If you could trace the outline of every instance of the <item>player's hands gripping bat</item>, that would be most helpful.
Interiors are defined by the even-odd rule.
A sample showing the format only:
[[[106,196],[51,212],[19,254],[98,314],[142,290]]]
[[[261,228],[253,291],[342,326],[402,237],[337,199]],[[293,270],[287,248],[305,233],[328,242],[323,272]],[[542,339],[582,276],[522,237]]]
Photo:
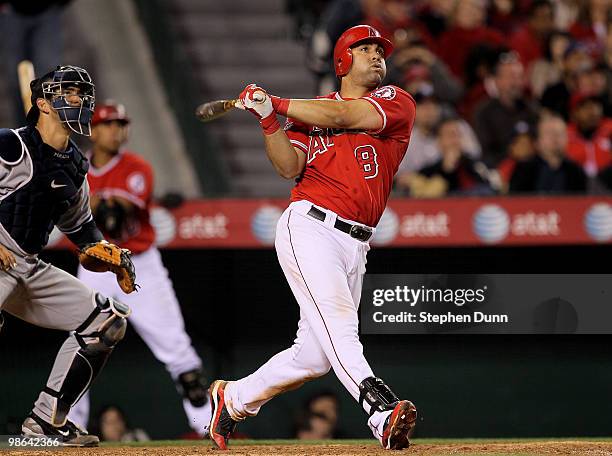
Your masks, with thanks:
[[[137,290],[138,286],[135,282],[135,269],[130,257],[131,253],[129,250],[121,248],[104,240],[98,242],[88,244],[81,249],[79,253],[79,261],[84,268],[95,272],[101,272],[112,271],[117,277],[117,281],[122,290],[127,294]]]
[[[31,61],[27,60],[23,60],[18,64],[17,68],[19,83],[20,92],[25,112],[27,114],[30,109],[32,105],[31,101],[31,97],[30,82],[35,79],[35,74],[33,65]]]
[[[251,112],[254,115],[261,121],[274,113],[274,109],[271,98],[264,89],[254,84],[248,84],[243,90],[239,96],[240,103],[235,107]]]

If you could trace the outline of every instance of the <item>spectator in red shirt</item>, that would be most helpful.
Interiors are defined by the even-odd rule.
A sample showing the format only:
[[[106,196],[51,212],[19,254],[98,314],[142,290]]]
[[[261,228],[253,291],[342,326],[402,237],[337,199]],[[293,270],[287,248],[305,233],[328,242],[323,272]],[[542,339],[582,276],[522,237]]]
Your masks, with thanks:
[[[579,41],[588,48],[591,55],[596,56],[600,56],[603,50],[606,37],[606,28],[612,4],[611,0],[582,0],[579,4],[578,18],[570,27],[569,32]]]
[[[525,24],[513,33],[510,39],[510,47],[517,51],[525,68],[529,68],[532,62],[543,57],[548,36],[554,31],[554,12],[553,7],[549,0],[537,0],[531,5],[529,16]]]
[[[571,97],[571,113],[572,123],[568,126],[569,138],[568,157],[572,159],[581,165],[588,177],[595,177],[603,169],[612,164],[611,140],[612,136],[612,119],[604,117],[602,104],[599,98],[590,94],[576,93]]]
[[[439,43],[439,54],[448,65],[453,73],[460,78],[464,78],[465,62],[472,48],[485,43],[491,46],[500,46],[504,44],[504,36],[499,32],[490,28],[485,25],[486,13],[486,3],[482,0],[462,0],[457,2],[455,11],[452,17],[452,27],[441,36]]]

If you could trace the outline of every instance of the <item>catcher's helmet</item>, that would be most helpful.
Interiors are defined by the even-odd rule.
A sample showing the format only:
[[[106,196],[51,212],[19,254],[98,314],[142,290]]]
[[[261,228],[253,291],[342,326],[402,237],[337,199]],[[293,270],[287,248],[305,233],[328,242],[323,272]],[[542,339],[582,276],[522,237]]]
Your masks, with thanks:
[[[357,25],[345,31],[336,42],[334,50],[334,62],[335,72],[338,77],[345,76],[349,72],[352,65],[352,56],[351,47],[363,41],[372,41],[378,44],[384,49],[385,59],[393,52],[393,45],[389,40],[385,38],[374,28],[368,25]]]
[[[44,98],[50,101],[53,108],[58,114],[61,122],[66,124],[72,131],[87,136],[91,133],[90,125],[95,105],[95,87],[90,76],[86,70],[75,66],[68,65],[57,67],[41,77],[30,82],[32,107],[27,116],[28,123],[34,124],[38,121],[39,111],[35,101],[39,98]],[[71,89],[78,89],[78,102],[76,102],[70,94]]]
[[[101,104],[97,105],[92,120],[92,126],[96,126],[100,123],[114,121],[119,121],[124,124],[128,124],[130,120],[126,112],[125,106],[112,100],[107,100]]]

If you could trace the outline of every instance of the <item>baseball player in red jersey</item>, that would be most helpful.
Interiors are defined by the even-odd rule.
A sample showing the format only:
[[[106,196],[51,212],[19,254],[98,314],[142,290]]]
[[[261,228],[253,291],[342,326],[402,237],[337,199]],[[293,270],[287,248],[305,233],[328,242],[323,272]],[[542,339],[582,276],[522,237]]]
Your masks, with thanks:
[[[210,406],[202,373],[202,362],[192,345],[184,326],[184,322],[174,290],[167,271],[162,263],[160,253],[154,245],[155,234],[149,219],[154,180],[152,167],[144,158],[132,152],[120,149],[127,139],[129,119],[122,104],[108,102],[96,107],[92,121],[92,137],[93,147],[89,154],[91,165],[87,177],[91,192],[91,206],[97,225],[113,242],[131,251],[133,260],[139,269],[138,279],[141,288],[138,293],[126,295],[117,287],[110,274],[96,274],[79,267],[78,278],[93,288],[130,304],[136,309],[132,314],[131,324],[157,358],[164,364],[183,396],[183,406],[191,427],[204,436],[210,420]],[[89,412],[89,398],[85,395],[72,409],[70,416],[77,423],[87,423]]]
[[[241,94],[239,106],[255,115],[262,125],[267,155],[278,173],[285,178],[298,178],[291,196],[291,203],[278,222],[275,245],[279,261],[300,308],[297,336],[292,346],[274,356],[254,373],[237,381],[214,381],[211,386],[212,417],[209,436],[219,448],[224,449],[238,421],[257,414],[261,406],[278,394],[325,374],[332,368],[337,377],[368,415],[368,425],[384,449],[401,449],[409,446],[408,434],[416,422],[417,410],[410,401],[399,399],[383,381],[375,376],[364,356],[358,333],[358,308],[370,239],[385,207],[395,174],[407,148],[415,115],[415,103],[410,95],[398,87],[381,85],[386,73],[385,58],[392,52],[392,44],[370,26],[360,25],[345,31],[334,47],[334,62],[341,89],[318,100],[284,99],[267,94],[263,89],[251,83]],[[280,128],[276,113],[289,117],[285,129]]]

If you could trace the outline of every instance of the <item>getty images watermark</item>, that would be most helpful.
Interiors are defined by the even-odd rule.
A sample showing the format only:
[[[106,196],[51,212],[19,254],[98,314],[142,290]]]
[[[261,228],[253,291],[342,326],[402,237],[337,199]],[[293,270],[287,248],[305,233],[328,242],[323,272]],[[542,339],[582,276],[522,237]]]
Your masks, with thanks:
[[[365,334],[401,334],[462,333],[568,334],[583,333],[612,334],[612,278],[611,274],[395,274],[391,275],[365,274],[360,309],[361,332]]]
[[[485,302],[487,285],[476,289],[439,289],[432,289],[422,286],[416,289],[405,285],[397,285],[392,289],[386,288],[374,289],[372,293],[372,305],[378,308],[390,303],[402,303],[412,308],[420,304],[435,303],[451,304],[460,307],[471,304]],[[372,318],[375,323],[436,323],[442,325],[449,323],[509,323],[509,314],[491,314],[480,311],[474,311],[470,313],[458,313],[450,311],[440,314],[424,310],[419,312],[409,311],[401,311],[397,313],[386,313],[382,310],[374,311]]]

